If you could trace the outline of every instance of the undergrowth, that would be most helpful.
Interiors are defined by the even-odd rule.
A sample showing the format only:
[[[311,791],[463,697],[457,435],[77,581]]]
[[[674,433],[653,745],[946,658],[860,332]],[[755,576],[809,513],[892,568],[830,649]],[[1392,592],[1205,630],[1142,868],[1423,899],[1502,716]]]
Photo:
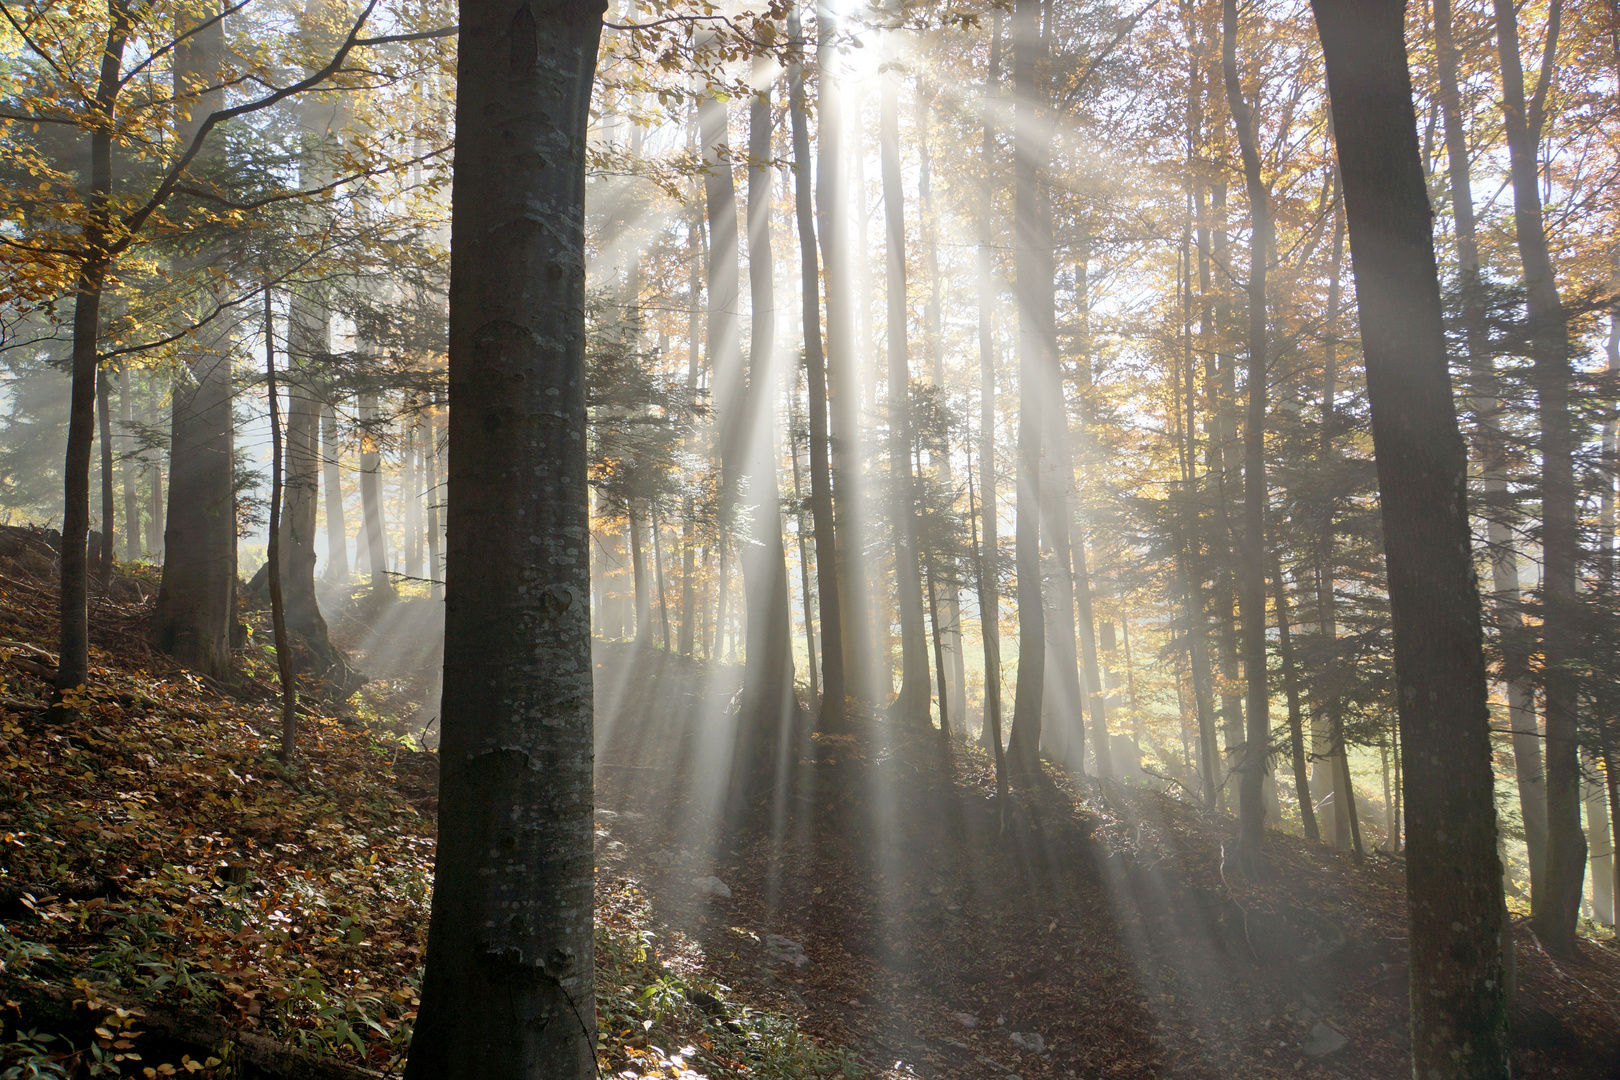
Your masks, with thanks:
[[[48,1077],[226,1075],[231,1066],[203,1053],[173,1061],[143,1060],[140,1029],[117,1001],[159,1002],[390,1074],[401,1070],[416,1013],[430,897],[437,757],[332,718],[303,717],[299,756],[290,768],[277,761],[275,703],[238,701],[167,665],[124,666],[97,649],[90,688],[76,700],[78,720],[56,728],[23,711],[0,711],[0,974],[70,989],[101,1018],[92,1042],[76,1045],[61,1033],[37,1029],[15,1005],[0,1015],[0,1080]],[[605,1076],[831,1078],[857,1076],[853,1058],[807,1039],[788,1017],[755,1009],[704,974],[688,953],[678,965],[634,888],[621,882],[598,890],[599,1063]],[[42,698],[47,686],[28,670],[28,619],[0,592],[0,696],[24,703]]]

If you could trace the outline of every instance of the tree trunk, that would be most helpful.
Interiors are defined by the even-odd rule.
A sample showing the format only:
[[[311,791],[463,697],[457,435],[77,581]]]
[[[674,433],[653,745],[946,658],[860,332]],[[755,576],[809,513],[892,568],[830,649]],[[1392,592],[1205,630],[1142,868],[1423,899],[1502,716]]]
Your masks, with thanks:
[[[141,558],[140,504],[137,488],[137,476],[136,457],[132,450],[125,455],[121,464],[121,476],[125,523],[125,558],[132,564]],[[126,364],[119,372],[120,420],[124,439],[131,443],[136,441],[133,435],[133,401],[129,368]]]
[[[340,456],[343,445],[337,434],[335,408],[329,401],[321,406],[321,434],[325,492],[325,509],[328,556],[329,560],[325,579],[340,584],[347,582],[350,576],[344,503],[341,481]]]
[[[89,471],[94,438],[96,388],[99,357],[99,313],[108,267],[105,249],[111,227],[112,163],[114,109],[122,84],[121,65],[131,23],[125,0],[109,0],[110,21],[95,100],[98,117],[90,136],[91,173],[89,216],[82,233],[84,255],[77,274],[72,337],[69,420],[64,469],[64,510],[61,551],[59,606],[59,661],[55,686],[58,695],[84,685],[88,679]]]
[[[110,583],[114,558],[115,526],[115,490],[113,478],[113,462],[110,387],[111,376],[104,366],[98,366],[96,382],[100,471],[101,519],[101,542],[98,551],[93,553],[96,559],[96,577],[101,589],[106,589]]]
[[[146,548],[147,556],[156,563],[163,560],[163,533],[165,524],[163,456],[159,450],[151,448],[143,456],[143,462],[147,472],[148,487],[147,496]],[[161,407],[154,402],[147,413],[147,421],[154,424],[162,420]],[[149,390],[156,396],[155,377],[149,381]]]
[[[280,514],[280,573],[286,621],[291,631],[304,639],[310,649],[325,656],[333,651],[328,639],[328,630],[316,597],[315,582],[317,518],[320,477],[320,431],[322,407],[313,387],[317,366],[327,353],[327,313],[322,307],[294,294],[290,299],[288,322],[288,412],[285,443],[283,497]]]
[[[880,130],[881,178],[886,224],[888,405],[890,482],[892,486],[891,526],[894,535],[895,585],[901,637],[901,687],[892,712],[908,723],[926,723],[929,697],[927,648],[916,536],[917,492],[911,457],[912,437],[904,197],[901,176],[898,123],[899,71],[892,65],[883,77],[880,99]]]
[[[1532,898],[1545,889],[1544,866],[1547,832],[1547,797],[1529,656],[1520,639],[1523,633],[1518,556],[1509,518],[1517,513],[1509,497],[1507,449],[1500,425],[1500,405],[1490,348],[1488,319],[1482,283],[1471,181],[1471,160],[1463,123],[1458,69],[1460,60],[1454,39],[1450,0],[1435,0],[1433,9],[1440,110],[1443,120],[1462,295],[1461,313],[1470,369],[1476,382],[1471,400],[1478,436],[1492,574],[1492,600],[1502,642],[1512,744],[1520,808],[1526,840]]]
[[[975,539],[976,571],[982,645],[984,652],[984,736],[996,760],[998,793],[1005,796],[1005,781],[1001,732],[1001,690],[998,568],[999,564],[995,452],[997,376],[994,331],[996,289],[993,272],[993,231],[990,218],[994,203],[993,168],[998,159],[994,103],[998,97],[1003,47],[1004,11],[996,9],[993,16],[992,42],[983,109],[980,157],[980,212],[978,216],[978,244],[976,249],[980,419],[980,485],[983,546]]]
[[[360,429],[360,478],[363,530],[367,569],[372,590],[393,592],[393,587],[388,574],[380,461],[379,430],[382,421],[375,391],[364,391],[359,395]]]
[[[1236,56],[1237,0],[1223,0],[1223,64],[1228,104],[1238,136],[1252,223],[1248,293],[1248,330],[1247,405],[1244,426],[1244,532],[1239,590],[1244,674],[1247,689],[1246,722],[1239,804],[1239,845],[1248,871],[1259,871],[1266,818],[1262,787],[1268,767],[1270,731],[1265,618],[1266,610],[1266,553],[1265,514],[1267,498],[1264,446],[1267,388],[1267,309],[1266,274],[1273,233],[1268,190],[1263,179],[1257,143],[1256,121],[1243,95]]]
[[[856,346],[851,306],[851,269],[848,255],[842,170],[842,102],[838,83],[837,18],[830,6],[818,4],[818,145],[816,171],[817,232],[823,264],[831,485],[834,504],[842,656],[846,693],[855,698],[868,697],[872,662],[868,589],[864,565],[864,516],[860,487],[861,431]]]
[[[818,726],[822,731],[836,732],[846,730],[843,610],[840,602],[839,561],[836,548],[828,423],[827,373],[822,340],[820,285],[812,189],[812,182],[802,65],[796,59],[790,70],[790,111],[795,183],[794,199],[800,252],[806,377],[808,383],[810,504],[813,525],[821,648],[822,701]],[[804,48],[796,5],[789,11],[789,39]]]
[[[282,724],[278,757],[285,764],[290,762],[295,751],[297,728],[297,698],[293,672],[291,640],[288,631],[281,559],[281,545],[283,486],[283,449],[278,388],[276,378],[273,296],[267,283],[263,292],[263,333],[265,338],[268,415],[271,437],[271,485],[266,557],[266,568],[271,611],[272,632],[282,696]],[[313,518],[313,491],[308,498],[310,508],[309,517]]]
[[[1429,201],[1422,166],[1405,49],[1403,0],[1312,0],[1325,56],[1356,282],[1383,519],[1395,656],[1409,842],[1406,862],[1414,1076],[1479,1080],[1508,1077],[1505,973],[1501,941],[1506,927],[1496,836],[1485,662],[1467,513],[1467,462],[1451,395]]]
[[[427,511],[427,548],[428,556],[427,575],[430,580],[430,598],[437,600],[443,597],[443,567],[441,559],[441,497],[438,464],[439,458],[436,416],[437,401],[426,415],[425,430],[426,443],[425,448],[427,480],[426,487],[428,504]]]
[[[1305,837],[1313,842],[1321,840],[1310,791],[1297,672],[1294,655],[1286,583],[1278,553],[1275,548],[1271,551],[1273,584],[1279,637],[1279,651],[1288,710],[1291,756],[1295,787]]]
[[[169,476],[163,571],[154,622],[155,645],[184,665],[222,682],[230,679],[232,631],[236,620],[236,522],[235,518],[233,390],[229,342],[220,334],[199,339],[191,347],[195,351],[173,386]],[[181,144],[192,138],[210,111],[223,105],[224,90],[215,88],[226,51],[223,19],[196,31],[175,54],[175,97],[191,103],[190,118],[177,132]]]
[[[919,85],[916,97],[919,156],[919,217],[923,258],[929,285],[924,318],[925,348],[930,363],[932,383],[943,391],[945,387],[943,313],[943,281],[939,266],[937,213],[934,201],[930,141],[933,96]],[[936,584],[941,594],[940,599],[943,641],[939,648],[947,660],[944,675],[949,691],[949,712],[959,730],[965,734],[965,669],[960,630],[960,602],[958,582],[954,569],[944,567]],[[934,462],[940,485],[947,491],[954,490],[951,452],[949,448]]]
[[[592,681],[584,365],[584,205],[586,132],[603,5],[572,0],[535,10],[518,0],[466,0],[461,4],[450,296],[450,493],[439,834],[422,1001],[405,1075],[408,1080],[579,1080],[594,1076]]]
[[[626,509],[628,526],[634,595],[634,641],[639,646],[647,644],[651,638],[650,593],[647,570],[645,535],[645,516],[643,504],[632,498]]]
[[[1056,366],[1054,277],[1050,204],[1043,187],[1050,154],[1050,135],[1036,103],[1042,98],[1034,80],[1045,51],[1037,29],[1041,0],[1015,0],[1012,21],[1014,89],[1017,101],[1015,116],[1015,269],[1019,308],[1019,401],[1015,543],[1019,637],[1019,658],[1013,720],[1007,755],[1012,772],[1027,775],[1038,771],[1045,654],[1045,631],[1040,575],[1040,470],[1044,400],[1051,390],[1047,383]]]
[[[740,426],[743,476],[747,492],[751,534],[740,561],[746,602],[744,696],[754,743],[739,760],[753,759],[752,784],[774,785],[781,781],[796,712],[790,598],[781,506],[775,409],[781,395],[776,358],[776,326],[771,233],[773,114],[768,89],[753,95],[750,108],[747,228],[751,315],[747,384],[734,419]],[[768,74],[764,60],[759,60],[756,75]]]
[[[1577,746],[1577,694],[1580,611],[1576,587],[1579,546],[1574,458],[1577,442],[1570,412],[1572,374],[1569,335],[1545,232],[1540,191],[1539,150],[1547,91],[1553,74],[1562,3],[1552,0],[1548,8],[1548,31],[1537,89],[1527,101],[1521,60],[1516,9],[1511,0],[1494,0],[1498,43],[1502,64],[1503,113],[1509,151],[1517,241],[1525,282],[1541,453],[1542,642],[1546,756],[1547,840],[1542,894],[1532,893],[1532,921],[1543,944],[1557,956],[1573,954],[1586,862],[1586,841],[1580,825],[1580,770]]]

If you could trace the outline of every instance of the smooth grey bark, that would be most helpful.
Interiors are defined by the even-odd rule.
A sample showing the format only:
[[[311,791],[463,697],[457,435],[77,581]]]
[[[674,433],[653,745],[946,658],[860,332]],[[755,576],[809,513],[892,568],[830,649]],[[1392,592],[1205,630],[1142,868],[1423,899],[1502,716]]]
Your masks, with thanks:
[[[427,575],[430,581],[430,597],[435,600],[443,598],[443,565],[441,555],[441,539],[442,535],[441,508],[443,501],[440,484],[439,466],[438,427],[436,419],[437,405],[436,400],[426,414],[424,423],[426,470],[427,516]]]
[[[1051,373],[1056,369],[1054,270],[1050,200],[1044,187],[1050,156],[1050,135],[1044,128],[1046,118],[1037,103],[1044,98],[1036,82],[1045,51],[1038,29],[1041,0],[1015,0],[1012,18],[1013,83],[1017,101],[1015,113],[1015,175],[1014,254],[1019,326],[1019,399],[1015,549],[1019,635],[1019,664],[1007,758],[1012,773],[1030,775],[1038,770],[1045,655],[1045,631],[1040,574],[1040,465],[1042,449],[1042,411]]]
[[[598,0],[533,7],[524,0],[465,0],[461,3],[450,295],[449,515],[444,684],[436,866],[421,1007],[405,1075],[408,1080],[583,1080],[594,1075],[592,663],[590,652],[590,549],[584,381],[584,210],[586,133],[603,6]]]
[[[101,498],[101,532],[99,549],[91,553],[96,559],[95,575],[101,589],[105,589],[110,583],[114,558],[116,527],[110,390],[112,376],[105,366],[98,365],[96,384],[99,456],[99,486]]]
[[[870,605],[864,560],[865,523],[860,486],[861,437],[857,361],[851,294],[852,270],[849,258],[843,176],[842,103],[838,81],[837,18],[829,5],[817,4],[818,44],[816,202],[817,234],[822,256],[825,322],[830,464],[838,562],[837,580],[841,618],[843,669],[848,696],[860,699],[870,696],[871,638]]]
[[[393,587],[388,575],[387,551],[381,483],[381,460],[379,431],[382,419],[375,391],[363,391],[359,394],[360,446],[360,481],[362,512],[362,541],[366,556],[365,565],[372,589],[392,591]]]
[[[122,456],[121,481],[125,522],[125,559],[132,563],[141,558],[140,502],[137,487],[137,468],[135,455],[131,451]],[[129,367],[125,365],[118,373],[120,421],[124,439],[133,444],[133,399]]]
[[[884,74],[880,96],[880,168],[885,211],[889,457],[892,504],[890,508],[895,560],[894,581],[900,625],[901,651],[901,686],[893,707],[893,714],[910,724],[926,722],[930,692],[922,591],[916,537],[917,488],[912,459],[911,375],[909,361],[908,286],[904,197],[901,176],[898,123],[899,70],[893,66]]]
[[[325,579],[338,584],[346,583],[350,577],[344,504],[341,480],[340,456],[342,451],[342,443],[338,436],[335,407],[328,401],[321,405],[321,434],[325,495],[325,511],[328,557]]]
[[[1467,508],[1467,460],[1451,392],[1427,187],[1422,165],[1404,37],[1404,0],[1312,0],[1325,58],[1356,283],[1385,540],[1405,787],[1413,1072],[1426,1080],[1506,1080],[1510,1073],[1506,1029],[1507,988],[1502,939],[1507,931],[1498,854],[1483,638]]]

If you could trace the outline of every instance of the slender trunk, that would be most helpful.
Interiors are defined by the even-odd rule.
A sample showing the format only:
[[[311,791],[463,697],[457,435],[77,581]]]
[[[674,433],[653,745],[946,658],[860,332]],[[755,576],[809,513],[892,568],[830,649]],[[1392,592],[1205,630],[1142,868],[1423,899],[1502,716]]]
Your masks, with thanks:
[[[1614,851],[1606,805],[1606,786],[1601,776],[1600,757],[1589,752],[1583,755],[1584,773],[1584,797],[1590,844],[1589,852],[1592,880],[1592,918],[1596,923],[1615,925],[1615,875],[1613,869]]]
[[[934,667],[936,675],[936,697],[938,705],[941,737],[944,745],[948,748],[951,740],[949,695],[943,642],[936,591],[936,576],[931,559],[925,567],[928,614],[933,643]]]
[[[1467,461],[1451,394],[1428,194],[1422,169],[1405,47],[1403,0],[1312,0],[1325,57],[1354,265],[1383,520],[1409,830],[1409,853],[1406,861],[1413,1071],[1415,1076],[1483,1080],[1508,1077],[1503,893],[1497,852],[1486,671],[1467,513]]]
[[[536,7],[517,0],[463,0],[456,108],[457,164],[452,199],[449,348],[450,412],[448,564],[438,846],[421,1006],[405,1080],[582,1080],[595,1076],[596,1010],[593,963],[592,680],[586,443],[584,202],[586,135],[603,8],[574,0]]]
[[[115,524],[115,491],[113,477],[113,462],[110,388],[111,376],[105,367],[98,366],[96,385],[98,422],[98,437],[100,454],[101,542],[98,550],[94,553],[96,560],[96,578],[101,589],[105,590],[110,585],[114,558]]]
[[[637,500],[631,499],[626,511],[628,526],[634,595],[634,639],[637,645],[645,645],[651,637],[650,600],[644,538],[645,525],[642,508]]]
[[[688,318],[687,322],[688,358],[686,381],[687,399],[695,404],[698,398],[701,313],[702,213],[694,210],[687,224],[688,232],[687,256],[688,264]],[[682,656],[693,657],[696,638],[694,610],[696,599],[696,500],[689,494],[683,502],[681,624],[677,647]],[[695,430],[687,445],[688,452],[695,455],[699,449]],[[694,114],[690,128],[691,138],[695,142],[697,134]]]
[[[422,526],[421,509],[422,489],[418,435],[420,424],[419,414],[412,410],[405,419],[406,432],[404,469],[402,479],[404,503],[403,522],[406,534],[406,554],[405,573],[413,581],[422,577]]]
[[[1272,574],[1279,638],[1279,651],[1288,710],[1291,757],[1297,799],[1306,838],[1314,842],[1321,840],[1310,791],[1299,687],[1293,647],[1286,582],[1282,570],[1279,553],[1272,549]]]
[[[379,436],[381,417],[375,392],[367,391],[359,395],[361,431],[360,473],[363,528],[371,589],[392,591],[393,587],[388,575],[385,534],[384,529]]]
[[[826,382],[828,403],[831,495],[834,504],[839,622],[846,694],[860,699],[868,696],[872,660],[868,590],[864,561],[865,526],[860,487],[861,437],[857,354],[852,313],[851,266],[847,248],[846,205],[842,172],[842,103],[838,80],[837,19],[830,6],[818,5],[818,144],[816,170],[817,237],[821,248],[826,329]]]
[[[1316,564],[1318,631],[1327,650],[1329,668],[1314,696],[1311,712],[1312,797],[1327,809],[1327,841],[1340,850],[1352,847],[1349,810],[1353,809],[1348,793],[1340,790],[1337,758],[1344,750],[1337,736],[1341,703],[1337,673],[1341,663],[1336,654],[1337,628],[1334,579],[1335,527],[1334,501],[1323,500]],[[1336,410],[1338,321],[1340,316],[1345,225],[1340,177],[1336,169],[1334,180],[1334,202],[1338,205],[1331,262],[1325,335],[1321,426],[1318,452],[1321,468],[1328,469],[1334,458],[1333,439],[1339,423]]]
[[[293,673],[291,640],[288,631],[281,568],[281,542],[283,479],[283,448],[275,362],[275,344],[272,293],[267,283],[263,298],[263,331],[265,339],[267,396],[271,439],[271,485],[267,548],[267,576],[271,610],[272,632],[282,696],[282,723],[278,756],[284,764],[290,762],[295,750],[297,731],[296,720],[297,696]]]
[[[655,509],[649,508],[649,521],[652,538],[654,572],[658,596],[663,645],[666,652],[671,650],[671,637],[664,567],[661,548],[660,529]]]
[[[347,546],[347,538],[340,465],[341,443],[337,435],[335,410],[331,402],[322,405],[321,416],[322,458],[324,473],[326,529],[329,562],[325,576],[327,580],[341,584],[347,582],[350,576]]]
[[[1248,292],[1248,329],[1247,406],[1244,427],[1244,533],[1239,594],[1244,672],[1247,688],[1246,727],[1240,788],[1240,847],[1251,872],[1259,868],[1264,834],[1265,812],[1262,787],[1268,767],[1270,731],[1265,622],[1266,564],[1265,513],[1267,498],[1264,450],[1267,386],[1267,312],[1266,271],[1273,237],[1268,188],[1264,183],[1257,144],[1256,121],[1243,94],[1236,57],[1237,0],[1223,0],[1223,62],[1228,103],[1238,135],[1252,222]]]
[[[790,428],[795,434],[791,447],[797,547],[800,566],[800,580],[807,654],[807,673],[811,700],[816,699],[820,693],[818,674],[814,603],[811,584],[810,558],[806,535],[801,470],[796,433],[798,429],[797,409],[796,405],[798,394],[795,386],[793,418]]]
[[[124,0],[111,0],[108,9],[111,17],[94,104],[95,123],[90,134],[91,172],[89,215],[81,236],[85,254],[77,275],[72,340],[72,374],[68,434],[64,466],[64,504],[60,572],[59,615],[59,663],[55,687],[58,695],[86,684],[89,675],[88,600],[89,467],[94,437],[96,388],[99,357],[99,310],[109,268],[105,248],[111,226],[112,161],[114,110],[121,85],[121,64],[131,22]]]
[[[1019,637],[1018,674],[1008,755],[1012,771],[1027,775],[1038,769],[1045,654],[1045,630],[1040,575],[1040,473],[1043,403],[1051,388],[1045,384],[1056,367],[1052,234],[1050,205],[1043,187],[1050,154],[1050,136],[1044,127],[1046,119],[1036,107],[1041,95],[1035,82],[1044,51],[1038,31],[1039,0],[1015,0],[1012,28],[1014,88],[1018,103],[1015,114],[1015,262],[1019,308],[1019,401],[1015,543]]]
[[[846,728],[845,698],[846,682],[843,617],[839,577],[840,563],[836,548],[831,466],[830,462],[827,375],[822,336],[820,286],[802,64],[795,62],[790,70],[790,107],[795,180],[795,207],[800,254],[806,377],[808,383],[810,503],[814,536],[819,619],[821,634],[821,708],[818,727],[824,731],[838,732]],[[789,13],[789,37],[803,48],[797,5]]]
[[[281,510],[280,561],[285,617],[290,630],[304,638],[311,650],[329,658],[332,653],[325,622],[319,608],[315,587],[317,512],[319,499],[321,406],[311,384],[325,353],[328,327],[325,309],[294,293],[289,302],[287,341],[288,373],[287,383],[288,407],[285,440],[283,497]]]
[[[137,490],[136,456],[132,450],[124,455],[121,467],[121,476],[125,523],[125,558],[132,564],[141,558],[141,540],[139,498]],[[127,365],[119,370],[120,418],[124,438],[129,442],[135,442],[133,431],[133,404],[129,369]]]
[[[1579,610],[1577,587],[1579,544],[1574,456],[1578,444],[1569,408],[1572,390],[1571,345],[1544,225],[1539,180],[1539,152],[1546,99],[1555,65],[1562,9],[1560,0],[1549,3],[1546,39],[1537,87],[1528,100],[1521,60],[1516,6],[1509,0],[1494,0],[1498,44],[1502,63],[1503,110],[1514,199],[1517,243],[1525,282],[1542,467],[1542,644],[1546,750],[1547,840],[1542,894],[1532,893],[1532,921],[1543,944],[1557,956],[1573,954],[1586,864],[1586,841],[1580,825],[1580,770],[1577,745]]]
[[[1471,180],[1471,159],[1463,124],[1459,77],[1459,52],[1453,36],[1451,0],[1434,0],[1433,11],[1440,112],[1442,116],[1462,294],[1461,314],[1470,370],[1474,378],[1472,401],[1485,496],[1484,505],[1492,574],[1492,603],[1501,638],[1517,787],[1527,849],[1532,898],[1543,892],[1547,828],[1547,797],[1533,685],[1523,636],[1518,555],[1510,522],[1517,512],[1508,485],[1508,447],[1499,423],[1501,407],[1491,351],[1485,293],[1480,277],[1480,261]]]
[[[930,125],[934,96],[920,87],[916,96],[919,157],[919,217],[923,257],[929,288],[924,317],[925,350],[930,364],[932,382],[943,391],[945,386],[943,312],[943,280],[938,259],[938,231],[933,189]],[[960,601],[957,577],[954,571],[946,567],[938,584],[942,595],[940,601],[944,640],[941,647],[948,661],[944,675],[949,689],[950,714],[958,724],[965,724],[965,669],[960,630]],[[954,490],[951,453],[949,447],[935,462],[939,483],[947,491]]]
[[[997,376],[994,331],[996,288],[993,273],[993,232],[990,218],[994,202],[993,166],[998,159],[996,144],[995,102],[998,96],[1003,48],[1004,12],[998,8],[994,13],[989,67],[982,109],[982,138],[980,150],[980,208],[976,251],[980,421],[980,482],[983,547],[974,539],[981,634],[985,659],[984,730],[997,764],[998,794],[1005,795],[1005,777],[1002,769],[999,598],[999,564],[995,452]]]
[[[999,634],[991,630],[982,630],[985,670],[984,725],[994,764],[998,806],[1005,808],[1008,786],[1008,778],[1002,743]],[[974,554],[975,579],[981,614],[981,626],[987,617],[984,612],[994,610],[994,593],[988,570],[988,544],[980,548],[974,508],[973,473],[970,465],[968,472],[969,518]]]
[[[1074,467],[1075,448],[1069,437],[1067,410],[1061,408],[1053,418],[1052,441],[1048,451],[1060,458],[1069,490],[1065,515],[1057,525],[1062,534],[1053,537],[1053,546],[1069,564],[1073,592],[1077,602],[1078,638],[1085,677],[1084,705],[1077,702],[1081,750],[1084,742],[1084,712],[1091,714],[1092,746],[1098,777],[1109,778],[1114,772],[1107,725],[1107,688],[1099,663],[1096,632],[1098,623],[1093,609],[1094,591],[1087,549],[1085,524],[1080,508],[1079,485],[1082,478]],[[1079,407],[1077,434],[1081,459],[1088,465],[1092,457],[1090,439],[1092,383],[1089,328],[1091,239],[1088,225],[1082,224],[1076,248],[1075,289],[1077,316],[1080,323],[1076,384]],[[1075,662],[1073,651],[1074,631],[1067,634],[1071,647],[1065,659],[1065,667]],[[1074,627],[1074,618],[1065,616],[1068,627]],[[1063,394],[1053,396],[1061,403]],[[1059,371],[1058,386],[1063,382]]]
[[[426,416],[425,430],[426,444],[425,448],[427,476],[428,522],[427,540],[428,558],[427,575],[430,580],[430,597],[436,600],[443,597],[443,568],[441,560],[441,527],[440,508],[441,502],[438,463],[439,458],[435,403]]]
[[[155,562],[163,561],[163,532],[165,524],[164,501],[163,459],[160,451],[153,447],[143,455],[144,466],[147,471],[148,489],[147,496],[146,551],[149,558]],[[161,408],[154,403],[147,414],[148,422],[155,423],[161,420]],[[156,396],[156,387],[149,384],[149,388]]]
[[[894,534],[895,584],[901,639],[901,686],[893,708],[897,716],[909,722],[926,722],[929,693],[927,647],[923,622],[923,602],[916,537],[917,490],[911,455],[913,445],[910,399],[906,242],[898,128],[899,71],[892,66],[883,78],[880,100],[880,133],[881,175],[886,226],[888,403],[890,480],[892,488],[891,526]]]

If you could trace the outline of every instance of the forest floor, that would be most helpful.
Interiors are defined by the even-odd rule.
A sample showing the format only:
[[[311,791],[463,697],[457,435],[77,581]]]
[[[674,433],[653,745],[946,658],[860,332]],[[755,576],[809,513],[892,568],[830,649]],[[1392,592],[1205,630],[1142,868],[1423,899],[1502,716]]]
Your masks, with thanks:
[[[624,1077],[1406,1077],[1403,901],[1398,860],[1362,862],[1275,832],[1264,882],[1222,877],[1221,852],[1232,823],[1165,794],[1054,778],[1020,795],[1008,821],[998,821],[985,754],[871,720],[863,737],[813,738],[765,800],[728,825],[722,812],[725,712],[738,674],[618,643],[599,645],[598,1000],[603,1074]],[[38,552],[0,556],[0,1075],[272,1075],[353,1078],[397,1072],[414,1014],[431,877],[436,757],[410,739],[431,688],[398,673],[367,688],[354,717],[307,716],[296,763],[276,761],[277,708],[262,627],[242,653],[244,681],[233,693],[176,669],[145,646],[155,575],[125,574],[93,609],[93,682],[71,724],[45,725],[39,708],[54,664],[55,594]],[[1620,1077],[1620,957],[1611,944],[1586,943],[1577,961],[1554,963],[1520,927],[1515,1074],[1522,1077]],[[419,656],[420,617],[369,646],[373,670],[388,650]]]

